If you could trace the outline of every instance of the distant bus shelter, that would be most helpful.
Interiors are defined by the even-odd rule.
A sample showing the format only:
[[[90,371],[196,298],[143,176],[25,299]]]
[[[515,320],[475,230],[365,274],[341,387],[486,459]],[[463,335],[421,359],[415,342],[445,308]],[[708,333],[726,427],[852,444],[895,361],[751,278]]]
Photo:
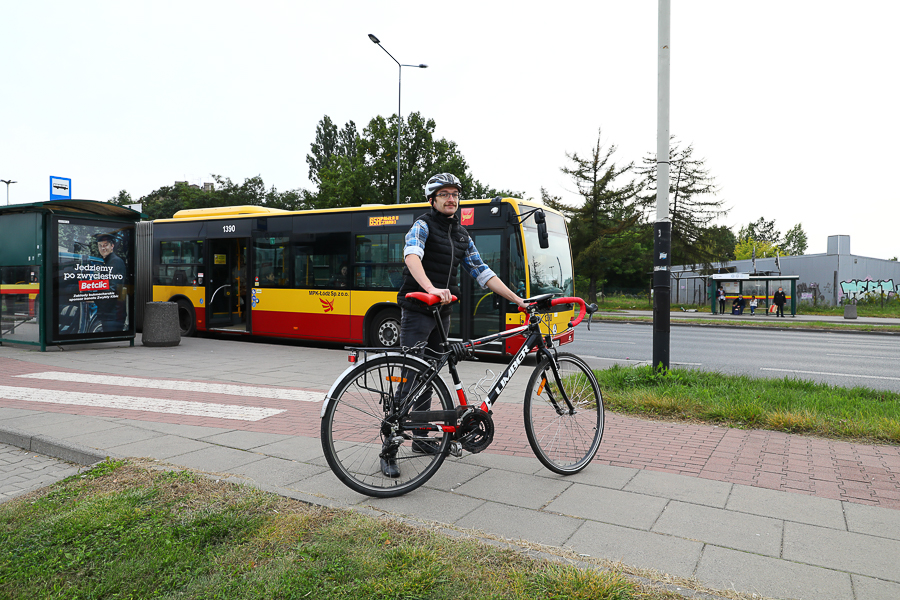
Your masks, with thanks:
[[[779,287],[783,288],[790,306],[790,316],[796,316],[796,285],[799,275],[759,275],[747,273],[724,273],[711,275],[708,280],[708,288],[711,310],[713,314],[718,313],[717,290],[720,286],[724,289],[726,296],[726,311],[730,312],[732,303],[738,296],[743,296],[748,305],[750,300],[755,296],[759,303],[759,309],[767,311],[773,303],[773,296]]]
[[[0,345],[4,342],[37,345],[44,351],[47,345],[54,345],[129,340],[134,345],[134,231],[141,214],[130,209],[107,203],[85,200],[59,200],[47,202],[0,207],[0,324]]]

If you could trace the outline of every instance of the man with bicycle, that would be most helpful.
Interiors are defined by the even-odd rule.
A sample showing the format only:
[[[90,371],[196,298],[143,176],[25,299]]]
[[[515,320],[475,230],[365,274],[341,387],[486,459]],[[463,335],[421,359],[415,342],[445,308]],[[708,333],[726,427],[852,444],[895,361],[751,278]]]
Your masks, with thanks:
[[[417,218],[405,238],[403,282],[397,298],[402,311],[400,338],[400,346],[409,348],[426,341],[425,347],[435,352],[442,352],[436,322],[430,311],[422,305],[405,297],[412,292],[422,292],[438,296],[441,300],[441,320],[445,331],[449,330],[451,310],[451,296],[460,296],[456,275],[459,264],[483,287],[523,308],[527,307],[522,298],[502,282],[483,261],[468,233],[459,223],[457,213],[460,203],[461,183],[457,177],[446,172],[431,177],[425,185],[424,193],[431,206],[431,210]],[[388,477],[399,477],[400,471],[395,458],[383,458],[380,463],[383,474]],[[432,453],[437,452],[437,443],[418,440],[412,443],[413,452]],[[430,410],[431,395],[419,401],[414,410]]]

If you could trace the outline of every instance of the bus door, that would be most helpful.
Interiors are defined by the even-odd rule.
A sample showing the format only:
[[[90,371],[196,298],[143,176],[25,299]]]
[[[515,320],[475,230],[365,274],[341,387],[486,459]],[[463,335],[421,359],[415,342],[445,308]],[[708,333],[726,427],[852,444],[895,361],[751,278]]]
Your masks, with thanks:
[[[211,330],[224,329],[231,331],[245,332],[249,331],[250,287],[248,279],[250,271],[247,263],[249,239],[243,238],[209,239],[209,274],[206,286],[206,318],[207,328]]]
[[[458,309],[454,309],[453,322],[451,326],[451,338],[473,339],[483,337],[505,329],[505,312],[507,300],[492,293],[489,289],[483,288],[461,268],[458,278],[463,302],[453,305],[466,307],[461,316]],[[503,230],[470,230],[469,233],[482,259],[499,277],[505,281],[506,273],[502,266],[508,262],[503,241]],[[494,342],[482,347],[487,351],[503,352],[504,342]]]

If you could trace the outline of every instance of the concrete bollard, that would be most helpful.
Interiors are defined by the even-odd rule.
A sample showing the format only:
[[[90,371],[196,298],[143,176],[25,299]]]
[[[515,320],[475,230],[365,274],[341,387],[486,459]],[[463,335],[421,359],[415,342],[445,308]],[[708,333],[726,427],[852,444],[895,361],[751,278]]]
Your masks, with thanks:
[[[854,304],[849,304],[844,306],[844,319],[857,319],[857,306]]]
[[[179,324],[178,307],[177,303],[171,302],[147,302],[145,306],[143,325],[142,340],[143,345],[154,347],[178,346],[181,338],[181,332]]]

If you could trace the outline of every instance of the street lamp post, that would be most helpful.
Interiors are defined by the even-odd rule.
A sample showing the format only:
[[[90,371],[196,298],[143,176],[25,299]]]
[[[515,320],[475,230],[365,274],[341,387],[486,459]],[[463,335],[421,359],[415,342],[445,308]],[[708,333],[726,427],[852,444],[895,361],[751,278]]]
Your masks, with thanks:
[[[428,68],[426,64],[415,65],[399,63],[381,44],[380,40],[374,34],[368,34],[369,39],[374,43],[380,46],[398,66],[399,70],[398,81],[398,129],[397,184],[397,204],[400,204],[400,166],[401,144],[401,100],[402,78],[402,67]]]
[[[9,185],[15,183],[16,183],[16,181],[10,180],[0,180],[0,182],[2,182],[6,184],[7,192],[6,197],[7,195],[6,202],[7,207],[9,204]]]

